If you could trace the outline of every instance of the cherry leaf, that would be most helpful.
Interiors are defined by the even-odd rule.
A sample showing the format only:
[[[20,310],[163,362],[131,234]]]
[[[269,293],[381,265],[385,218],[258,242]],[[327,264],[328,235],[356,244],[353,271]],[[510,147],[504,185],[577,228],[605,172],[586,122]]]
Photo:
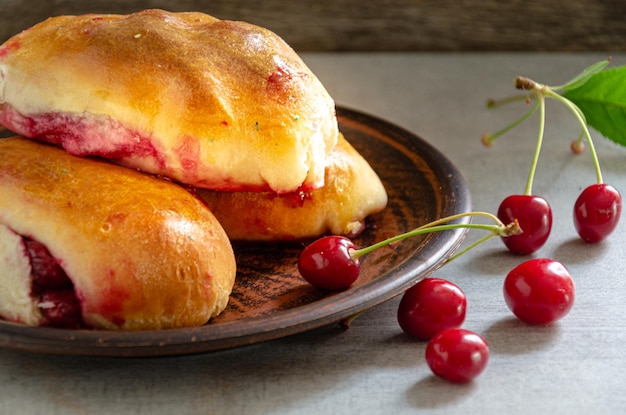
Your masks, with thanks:
[[[595,73],[584,83],[578,87],[564,91],[561,95],[568,99],[578,106],[585,116],[587,123],[605,137],[621,145],[626,146],[626,66],[620,66]]]
[[[568,91],[577,88],[581,86],[589,80],[594,74],[598,73],[603,70],[608,66],[611,61],[610,58],[602,61],[597,62],[591,65],[584,70],[579,74],[564,85],[551,87],[554,90]]]

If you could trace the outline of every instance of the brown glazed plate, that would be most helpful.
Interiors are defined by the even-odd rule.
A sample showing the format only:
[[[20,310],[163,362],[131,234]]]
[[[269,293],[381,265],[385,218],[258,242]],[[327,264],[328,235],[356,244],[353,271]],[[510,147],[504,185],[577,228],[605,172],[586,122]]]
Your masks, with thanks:
[[[128,332],[92,330],[73,330],[31,327],[0,321],[0,347],[43,353],[128,357],[179,355],[217,351],[271,340],[339,322],[396,296],[438,268],[460,245],[465,234],[463,229],[430,234],[406,240],[393,247],[381,249],[362,258],[360,277],[352,287],[342,292],[326,292],[310,286],[297,273],[297,258],[305,242],[280,244],[268,243],[234,245],[238,266],[237,280],[228,306],[222,314],[203,327],[154,331]],[[381,119],[342,107],[337,109],[340,129],[349,142],[367,159],[382,179],[389,196],[389,203],[385,211],[368,218],[368,229],[355,239],[356,246],[364,246],[412,229],[439,218],[470,210],[470,196],[462,175],[450,161],[430,144],[414,134]]]

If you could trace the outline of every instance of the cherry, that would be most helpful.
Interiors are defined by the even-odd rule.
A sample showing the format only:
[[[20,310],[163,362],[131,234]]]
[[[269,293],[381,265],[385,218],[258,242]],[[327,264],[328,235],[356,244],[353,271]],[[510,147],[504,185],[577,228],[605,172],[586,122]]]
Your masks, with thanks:
[[[27,238],[22,238],[30,261],[33,293],[39,295],[40,299],[38,306],[45,318],[47,326],[66,328],[78,328],[83,327],[82,318],[82,312],[74,291],[73,283],[51,254],[45,245],[37,241]]]
[[[591,185],[584,189],[575,202],[573,213],[574,224],[577,231],[581,238],[587,242],[592,243],[600,242],[613,232],[617,225],[620,218],[622,206],[621,194],[613,186],[606,184],[600,183]]]
[[[298,260],[298,268],[301,275],[306,281],[318,287],[330,290],[339,290],[348,288],[358,277],[360,272],[360,257],[378,249],[411,237],[428,233],[463,228],[468,228],[487,230],[489,234],[453,256],[445,260],[448,262],[471,249],[487,239],[497,235],[501,236],[518,235],[521,231],[516,220],[506,226],[495,215],[484,212],[466,212],[439,219],[407,232],[397,235],[363,248],[357,249],[352,241],[346,237],[334,235],[326,236],[316,240],[306,247],[301,253]],[[448,223],[458,219],[471,216],[482,216],[493,220],[496,224]]]
[[[595,169],[597,184],[585,189],[574,206],[574,220],[575,226],[582,239],[592,243],[602,240],[612,232],[617,224],[621,211],[621,196],[611,187],[603,184],[600,165],[587,124],[585,115],[576,104],[556,91],[576,88],[588,81],[593,75],[603,70],[609,64],[610,58],[591,65],[569,82],[563,85],[550,87],[523,77],[517,77],[514,82],[517,89],[524,90],[523,94],[500,101],[491,100],[488,106],[493,107],[501,103],[513,102],[520,99],[532,99],[536,102],[522,117],[495,133],[483,135],[483,143],[490,146],[495,139],[515,127],[528,118],[539,109],[539,130],[533,159],[524,195],[532,195],[531,190],[545,129],[545,100],[549,98],[559,101],[571,111],[580,124],[581,132],[577,140],[571,142],[570,147],[575,154],[582,153],[588,144]],[[550,231],[551,215],[546,207],[537,208],[539,212],[533,212],[533,208],[528,207],[521,210],[517,218],[523,231],[521,235],[505,239],[505,243],[512,251],[526,254],[531,253],[543,245]],[[513,212],[505,217],[499,213],[498,217],[505,221],[516,214]],[[520,201],[510,202],[504,201],[510,205],[522,205]]]
[[[72,285],[71,281],[61,267],[57,263],[45,246],[39,242],[30,239],[24,238],[27,253],[29,257],[31,266],[31,273],[33,281],[33,288],[37,291],[66,288]]]
[[[505,223],[507,223],[517,220],[523,233],[516,235],[502,237],[503,242],[510,251],[518,254],[527,255],[536,251],[544,245],[550,235],[552,224],[552,213],[550,205],[544,198],[534,195],[511,195],[504,199],[500,205],[497,214],[498,218]]]
[[[403,331],[416,338],[423,340],[428,340],[445,329],[461,326],[465,318],[467,301],[464,293],[459,287],[451,282],[438,278],[425,278],[406,291],[400,302],[397,313],[397,319]]]
[[[80,305],[74,293],[73,289],[63,289],[65,290],[51,291],[42,293],[39,307],[47,320],[47,325],[54,327],[67,328],[78,328],[82,326],[82,318]]]
[[[411,237],[428,233],[463,228],[469,228],[487,230],[489,234],[447,259],[448,262],[466,252],[486,240],[496,235],[503,236],[519,234],[521,231],[516,221],[505,226],[495,215],[484,212],[467,212],[444,217],[407,232],[397,235],[363,248],[357,249],[351,240],[343,236],[334,235],[326,236],[316,240],[306,247],[301,253],[298,260],[298,269],[302,277],[312,285],[329,290],[341,290],[346,289],[358,279],[360,271],[360,257],[378,249]],[[448,223],[458,219],[472,216],[482,216],[493,220],[496,224],[452,223]]]
[[[358,258],[354,259],[351,254],[356,250],[354,243],[348,238],[341,236],[326,236],[315,241],[309,245],[301,252],[298,263],[298,268],[301,275],[306,281],[315,286],[323,289],[332,290],[342,290],[347,288],[358,279],[360,271],[360,266]]]
[[[489,346],[483,337],[469,330],[458,328],[451,328],[441,332],[433,337],[427,345],[425,353],[426,361],[429,367],[434,374],[452,383],[466,383],[473,380],[484,371],[489,359]]]
[[[565,316],[570,310],[573,305],[575,296],[575,289],[573,280],[570,274],[563,264],[555,260],[546,258],[534,258],[518,265],[509,272],[504,280],[503,292],[506,304],[518,319],[530,324],[546,324],[557,320]]]

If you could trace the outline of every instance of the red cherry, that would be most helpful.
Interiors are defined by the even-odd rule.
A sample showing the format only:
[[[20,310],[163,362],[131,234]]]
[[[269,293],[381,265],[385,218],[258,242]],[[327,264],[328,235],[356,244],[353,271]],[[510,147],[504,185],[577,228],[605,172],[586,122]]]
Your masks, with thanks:
[[[461,326],[465,318],[467,301],[465,295],[461,289],[451,282],[438,278],[425,278],[406,291],[400,302],[397,313],[397,319],[403,331],[416,338],[423,340],[428,340],[445,329]]]
[[[66,328],[78,328],[82,326],[82,317],[80,305],[72,289],[64,289],[66,290],[53,291],[42,293],[39,307],[47,320],[47,325],[55,327]]]
[[[504,199],[500,205],[498,211],[497,216],[503,223],[507,224],[517,220],[522,231],[522,234],[502,237],[503,242],[510,251],[518,254],[527,255],[536,251],[544,245],[548,238],[552,227],[552,212],[549,204],[543,197],[532,195],[511,195]]]
[[[332,290],[342,290],[347,288],[358,279],[360,268],[359,260],[351,258],[351,253],[356,250],[354,243],[348,238],[340,236],[328,236],[319,239],[310,244],[301,252],[298,263],[298,268],[301,275],[306,281],[315,286],[323,289]]]
[[[479,335],[471,331],[459,328],[452,328],[443,331],[433,337],[427,346],[425,353],[427,363],[434,374],[450,382],[457,383],[465,383],[471,381],[484,371],[489,359],[489,348],[487,342]]]
[[[24,238],[27,253],[29,257],[31,265],[31,272],[34,289],[39,292],[49,290],[54,290],[71,287],[72,283],[65,273],[44,245],[34,240]]]
[[[612,186],[607,184],[593,184],[584,189],[575,202],[573,214],[575,228],[582,239],[590,243],[595,243],[601,241],[614,231],[619,221],[622,207],[622,201],[620,193]]]
[[[565,316],[570,310],[573,305],[575,296],[575,289],[573,280],[570,274],[563,264],[555,260],[544,258],[534,258],[520,264],[510,271],[504,281],[503,291],[506,304],[519,319],[530,324],[546,324],[557,320]]]

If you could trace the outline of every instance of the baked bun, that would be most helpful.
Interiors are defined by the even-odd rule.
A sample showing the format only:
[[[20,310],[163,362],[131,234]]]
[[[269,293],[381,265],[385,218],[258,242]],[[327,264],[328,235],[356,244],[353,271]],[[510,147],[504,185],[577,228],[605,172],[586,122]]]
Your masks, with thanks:
[[[366,217],[382,210],[387,204],[387,193],[380,179],[368,163],[350,144],[340,133],[338,143],[331,153],[326,171],[325,187],[308,192],[298,192],[280,195],[269,192],[219,192],[200,189],[197,192],[207,203],[224,228],[231,240],[246,241],[278,241],[306,239],[328,233],[350,236],[355,236],[363,230]]]
[[[220,20],[202,13],[170,13],[160,10],[147,10],[129,15],[93,15],[52,17],[13,37],[0,47],[0,123],[17,134],[61,145],[71,154],[100,156],[143,171],[163,175],[193,186],[223,190],[271,191],[283,193],[322,187],[327,155],[336,143],[338,131],[334,102],[316,77],[292,49],[273,32],[247,23]]]
[[[16,137],[0,140],[0,317],[30,325],[53,325],[58,310],[55,293],[72,290],[84,327],[132,330],[175,328],[202,325],[225,308],[234,283],[236,268],[232,247],[223,229],[203,202],[177,184],[103,161],[71,156],[58,148]],[[59,276],[69,280],[64,284],[56,282]]]

